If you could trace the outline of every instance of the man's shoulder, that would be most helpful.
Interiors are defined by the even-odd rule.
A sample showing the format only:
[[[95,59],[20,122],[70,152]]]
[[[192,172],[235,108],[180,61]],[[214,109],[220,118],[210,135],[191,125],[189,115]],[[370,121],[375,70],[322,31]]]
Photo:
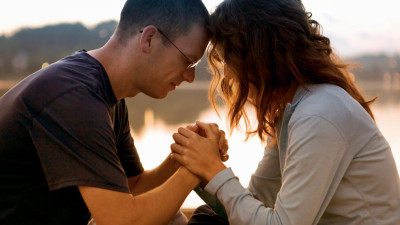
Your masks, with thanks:
[[[21,97],[34,101],[36,99],[40,98],[42,102],[50,101],[55,98],[60,97],[67,93],[77,89],[86,89],[93,93],[102,93],[100,89],[104,88],[103,82],[100,74],[103,72],[96,63],[85,60],[80,56],[75,54],[60,60],[32,74],[22,81],[20,85],[20,91]]]

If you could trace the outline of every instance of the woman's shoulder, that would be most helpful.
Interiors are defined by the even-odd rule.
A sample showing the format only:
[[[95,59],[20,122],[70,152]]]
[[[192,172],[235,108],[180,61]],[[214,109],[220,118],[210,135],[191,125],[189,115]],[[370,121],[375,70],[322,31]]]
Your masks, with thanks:
[[[319,115],[325,117],[329,117],[339,115],[344,116],[354,114],[364,113],[365,110],[362,107],[351,95],[342,88],[338,86],[334,85],[326,84],[319,84],[315,85],[310,85],[306,87],[306,93],[297,106],[296,110],[299,116],[304,115]]]
[[[306,92],[303,97],[298,103],[289,121],[289,127],[301,119],[308,118],[311,122],[313,118],[326,120],[340,131],[345,133],[350,130],[354,129],[354,127],[363,127],[374,130],[375,124],[370,116],[358,101],[357,101],[341,87],[335,85],[325,84],[320,84],[316,85],[310,85],[306,87]]]

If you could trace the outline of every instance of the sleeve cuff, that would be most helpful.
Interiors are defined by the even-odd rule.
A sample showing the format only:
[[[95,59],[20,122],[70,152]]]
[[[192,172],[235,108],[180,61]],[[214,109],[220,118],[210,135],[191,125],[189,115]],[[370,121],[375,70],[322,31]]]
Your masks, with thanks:
[[[238,179],[234,174],[231,168],[229,167],[220,172],[211,180],[209,182],[205,187],[204,190],[205,190],[211,194],[216,195],[217,191],[227,182],[232,179]]]

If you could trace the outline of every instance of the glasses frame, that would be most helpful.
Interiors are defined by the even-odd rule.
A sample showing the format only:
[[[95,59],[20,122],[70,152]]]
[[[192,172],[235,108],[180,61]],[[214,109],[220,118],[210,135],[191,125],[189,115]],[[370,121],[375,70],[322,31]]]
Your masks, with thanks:
[[[163,31],[158,28],[157,27],[158,32],[169,42],[180,52],[185,59],[185,60],[188,65],[186,69],[190,69],[196,67],[197,65],[200,61],[200,60],[194,62],[189,59],[175,44],[171,41]],[[144,30],[140,30],[140,33],[144,32],[142,31]]]

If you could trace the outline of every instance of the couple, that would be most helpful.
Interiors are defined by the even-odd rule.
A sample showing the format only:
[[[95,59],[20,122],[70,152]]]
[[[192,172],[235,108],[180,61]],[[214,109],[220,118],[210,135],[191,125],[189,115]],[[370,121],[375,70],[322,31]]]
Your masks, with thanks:
[[[87,224],[91,217],[100,225],[117,224],[159,224],[178,223],[173,219],[187,195],[194,189],[208,204],[197,208],[187,224],[400,224],[400,191],[399,178],[389,145],[376,126],[370,107],[353,82],[346,65],[333,53],[328,39],[321,34],[319,24],[310,17],[300,0],[224,0],[210,16],[200,0],[126,0],[116,32],[103,47],[90,51],[79,51],[29,76],[0,98],[0,224]],[[221,92],[226,102],[231,129],[237,127],[240,119],[249,120],[246,113],[247,106],[254,107],[257,127],[246,126],[247,135],[257,134],[266,145],[265,152],[246,189],[241,185],[232,170],[223,164],[227,157],[227,145],[224,134],[216,125],[198,122],[194,125],[179,129],[173,136],[170,154],[161,165],[151,170],[143,169],[131,136],[124,98],[133,97],[140,93],[156,98],[163,98],[183,81],[193,82],[196,64],[202,58],[205,48],[213,75],[210,97],[213,104],[217,91]]]

